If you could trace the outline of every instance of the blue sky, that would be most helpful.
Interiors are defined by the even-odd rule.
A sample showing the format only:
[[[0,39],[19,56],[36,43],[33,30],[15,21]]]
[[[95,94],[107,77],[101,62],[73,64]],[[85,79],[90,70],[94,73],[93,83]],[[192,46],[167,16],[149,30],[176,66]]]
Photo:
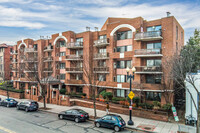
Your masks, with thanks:
[[[166,17],[166,12],[169,11],[172,15],[176,17],[179,22],[185,30],[185,43],[189,37],[193,35],[194,28],[200,28],[200,0],[154,0],[156,1],[148,0],[83,0],[0,0],[0,43],[6,43],[12,45],[16,44],[16,41],[26,38],[38,39],[42,36],[50,36],[51,34],[63,32],[69,30],[80,32],[85,31],[85,27],[87,26],[91,27],[91,30],[94,30],[94,27],[99,27],[99,30],[108,17],[128,17],[132,18],[140,16],[147,20],[160,19],[158,18]]]

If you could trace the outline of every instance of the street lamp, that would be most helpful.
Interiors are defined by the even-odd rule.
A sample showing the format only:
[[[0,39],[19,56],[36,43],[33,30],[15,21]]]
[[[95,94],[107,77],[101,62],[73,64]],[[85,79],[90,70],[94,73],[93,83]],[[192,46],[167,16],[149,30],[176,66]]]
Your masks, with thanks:
[[[132,76],[131,73],[129,74],[130,69],[129,68],[129,67],[126,68],[127,74],[127,80],[130,79],[130,93],[132,91],[131,86],[132,78],[134,81],[134,73],[136,70],[135,66],[134,68],[133,66],[131,70],[132,70]],[[132,120],[132,108],[129,108],[130,112],[130,117],[128,123],[128,125],[134,125],[134,122]],[[132,106],[132,99],[130,99],[130,106]]]

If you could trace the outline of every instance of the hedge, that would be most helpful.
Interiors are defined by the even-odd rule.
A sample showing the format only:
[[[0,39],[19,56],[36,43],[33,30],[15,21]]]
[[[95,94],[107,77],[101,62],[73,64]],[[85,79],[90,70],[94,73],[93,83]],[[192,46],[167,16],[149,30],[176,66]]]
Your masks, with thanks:
[[[4,90],[7,91],[8,90],[10,92],[23,93],[24,93],[24,90],[20,90],[12,88],[6,88],[6,89],[0,86],[0,90]]]

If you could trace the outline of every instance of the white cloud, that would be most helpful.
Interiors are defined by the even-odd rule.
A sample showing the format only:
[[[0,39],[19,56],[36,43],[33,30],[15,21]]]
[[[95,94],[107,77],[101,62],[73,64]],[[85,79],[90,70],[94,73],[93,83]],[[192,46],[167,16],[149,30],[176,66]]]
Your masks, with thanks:
[[[13,3],[24,4],[32,2],[32,0],[0,0],[0,3]]]
[[[17,43],[13,41],[6,41],[8,40],[2,41],[1,39],[0,44],[6,43],[4,44],[11,45],[15,45]]]

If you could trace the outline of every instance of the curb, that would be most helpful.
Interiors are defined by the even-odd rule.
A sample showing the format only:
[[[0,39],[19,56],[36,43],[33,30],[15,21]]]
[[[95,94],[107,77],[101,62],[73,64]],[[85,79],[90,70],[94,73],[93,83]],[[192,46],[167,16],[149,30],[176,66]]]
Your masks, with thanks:
[[[126,125],[125,129],[130,130],[142,131],[146,133],[155,133],[157,132],[148,131],[136,128],[132,127],[127,127]],[[59,113],[52,112],[47,110],[39,109],[37,110],[40,111],[54,114],[58,114]],[[95,119],[93,119],[89,118],[89,121],[94,122]]]

